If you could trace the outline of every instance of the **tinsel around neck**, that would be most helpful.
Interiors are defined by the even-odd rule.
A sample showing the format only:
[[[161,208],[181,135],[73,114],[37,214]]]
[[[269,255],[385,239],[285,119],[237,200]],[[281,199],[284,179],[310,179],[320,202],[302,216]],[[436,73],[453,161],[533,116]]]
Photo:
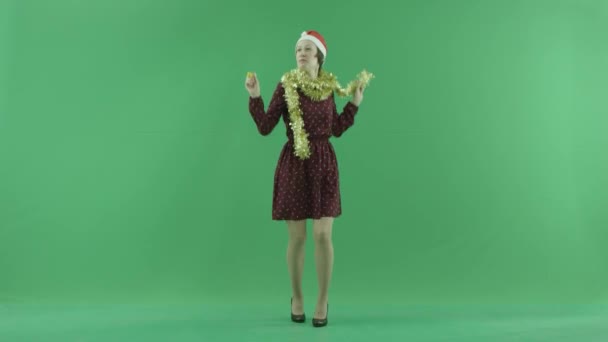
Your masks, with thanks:
[[[336,78],[333,74],[321,70],[316,78],[312,78],[305,70],[295,69],[284,74],[281,81],[282,81],[283,85],[292,89],[300,89],[302,92],[315,101],[324,100],[330,96],[338,84]]]
[[[312,78],[307,72],[299,69],[295,69],[285,73],[282,77],[281,81],[285,90],[285,97],[287,104],[290,120],[289,124],[292,128],[294,139],[294,154],[301,159],[307,159],[310,155],[310,151],[308,139],[308,134],[304,128],[303,114],[300,108],[297,89],[299,89],[307,96],[316,101],[325,100],[334,92],[343,97],[353,94],[355,90],[358,86],[366,87],[374,75],[364,70],[357,75],[357,80],[350,82],[346,88],[342,88],[334,75],[331,73],[321,70],[316,78]]]
[[[352,95],[358,84],[366,86],[375,75],[364,70],[358,74],[356,80],[349,83],[346,88],[342,88],[336,77],[333,73],[321,70],[316,78],[312,78],[306,71],[299,69],[294,69],[285,73],[281,79],[284,87],[289,87],[294,89],[299,89],[306,95],[315,101],[319,101],[327,98],[335,91],[339,96],[344,97]]]

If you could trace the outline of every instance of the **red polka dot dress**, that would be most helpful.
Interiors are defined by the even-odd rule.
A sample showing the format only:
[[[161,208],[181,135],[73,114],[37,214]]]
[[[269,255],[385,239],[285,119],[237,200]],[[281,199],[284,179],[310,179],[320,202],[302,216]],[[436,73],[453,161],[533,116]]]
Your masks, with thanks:
[[[331,136],[340,137],[354,122],[354,117],[359,108],[349,101],[344,107],[342,113],[338,114],[333,94],[324,100],[314,101],[298,90],[305,132],[307,132],[311,154],[309,158],[302,160],[295,155],[293,133],[289,124],[289,116],[283,85],[278,83],[266,112],[264,108],[264,102],[261,97],[249,98],[249,111],[261,135],[269,135],[282,117],[286,128],[287,141],[281,151],[275,170],[272,209],[272,220],[289,220],[318,219],[322,217],[338,217],[341,213],[338,164],[334,150],[329,140]]]

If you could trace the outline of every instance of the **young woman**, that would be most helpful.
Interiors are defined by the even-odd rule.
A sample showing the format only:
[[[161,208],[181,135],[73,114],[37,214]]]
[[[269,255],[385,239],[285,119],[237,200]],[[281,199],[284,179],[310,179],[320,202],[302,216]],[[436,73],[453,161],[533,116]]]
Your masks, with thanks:
[[[266,112],[260,93],[260,84],[255,73],[248,73],[245,84],[249,97],[249,111],[261,135],[269,135],[282,117],[285,124],[288,140],[283,147],[275,170],[272,212],[272,220],[286,220],[289,236],[287,251],[287,263],[292,285],[291,318],[293,322],[304,322],[302,283],[307,219],[312,220],[315,246],[315,258],[319,290],[312,322],[316,328],[327,325],[328,293],[332,271],[334,255],[332,240],[333,219],[341,214],[341,207],[338,166],[335,152],[329,140],[330,136],[339,137],[354,124],[354,118],[362,101],[364,89],[373,75],[364,71],[359,75],[359,79],[350,83],[346,89],[342,89],[334,76],[324,71],[322,66],[327,56],[327,46],[323,37],[316,31],[307,31],[302,33],[296,44],[295,53],[297,68],[285,73],[276,87]],[[353,95],[339,115],[334,99],[334,91],[341,96]]]

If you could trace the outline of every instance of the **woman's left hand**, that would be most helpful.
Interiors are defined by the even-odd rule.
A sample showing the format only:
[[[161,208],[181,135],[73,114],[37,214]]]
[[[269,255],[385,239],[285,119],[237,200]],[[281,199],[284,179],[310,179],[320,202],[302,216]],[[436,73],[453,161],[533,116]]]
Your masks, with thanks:
[[[359,84],[355,89],[354,93],[353,94],[351,102],[356,106],[359,106],[363,99],[363,93],[365,88],[364,86]]]

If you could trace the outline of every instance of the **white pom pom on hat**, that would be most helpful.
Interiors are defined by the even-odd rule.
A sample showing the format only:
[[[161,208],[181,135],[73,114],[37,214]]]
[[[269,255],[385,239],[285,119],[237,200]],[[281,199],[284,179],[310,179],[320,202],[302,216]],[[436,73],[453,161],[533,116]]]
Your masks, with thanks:
[[[327,55],[327,46],[325,41],[322,35],[318,32],[313,30],[308,30],[310,31],[305,31],[301,33],[301,37],[298,40],[296,44],[303,40],[307,40],[313,42],[316,46],[323,54],[326,59]]]

